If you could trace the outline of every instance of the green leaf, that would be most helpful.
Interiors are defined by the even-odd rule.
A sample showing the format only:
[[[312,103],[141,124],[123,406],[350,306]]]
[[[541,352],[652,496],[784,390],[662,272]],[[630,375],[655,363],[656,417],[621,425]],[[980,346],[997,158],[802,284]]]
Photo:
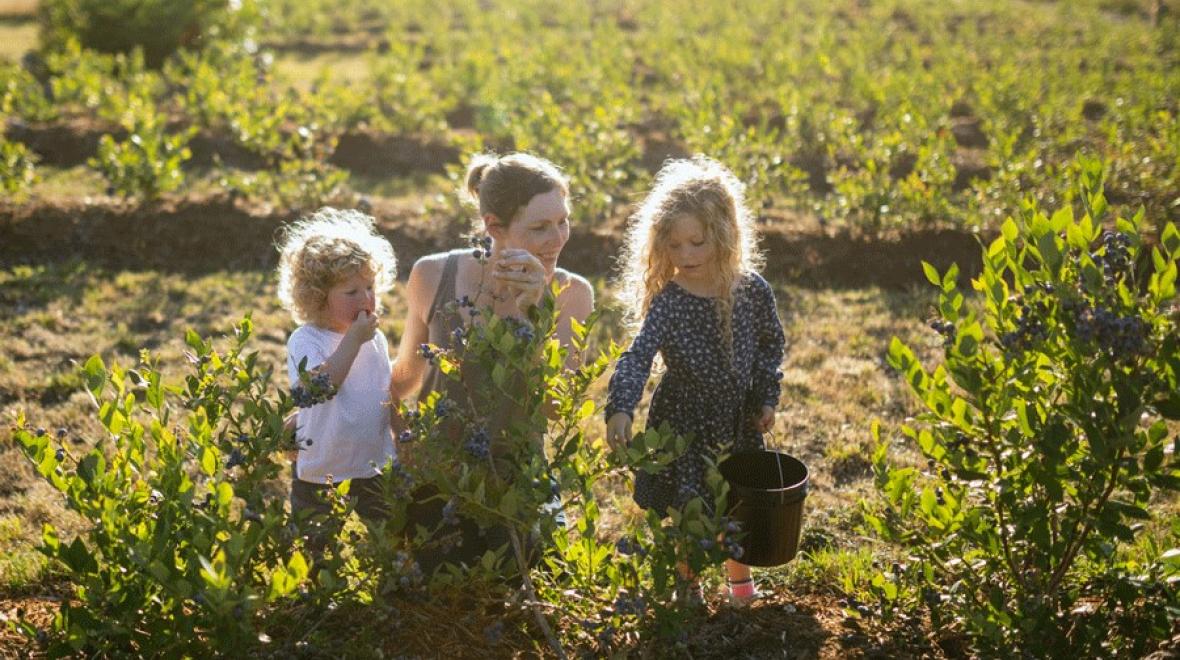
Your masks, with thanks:
[[[1168,223],[1165,227],[1161,234],[1160,244],[1167,250],[1173,260],[1180,258],[1180,231],[1174,223]]]
[[[1013,243],[1019,234],[1019,230],[1014,220],[1009,216],[1001,226],[1001,235],[1008,242]]]
[[[1150,520],[1151,516],[1147,510],[1141,507],[1131,503],[1115,500],[1110,500],[1106,505],[1111,509],[1122,516],[1143,520]]]
[[[936,268],[931,264],[923,260],[921,263],[925,276],[932,285],[941,286],[941,279]]]
[[[83,541],[79,536],[68,546],[61,550],[59,556],[66,565],[76,574],[87,574],[98,570],[97,563]]]
[[[104,456],[100,450],[95,449],[88,454],[78,463],[77,470],[77,475],[88,485],[92,486],[97,479],[101,479],[105,472],[106,465]]]
[[[210,447],[203,447],[201,452],[200,461],[200,465],[203,473],[207,476],[211,477],[216,473],[217,467],[217,458],[215,450]]]
[[[60,539],[54,526],[48,523],[43,523],[42,542],[46,547],[56,555],[60,549]]]
[[[1176,392],[1170,392],[1167,397],[1153,402],[1153,407],[1165,418],[1171,420],[1180,420],[1180,393]]]
[[[96,399],[101,395],[108,378],[108,374],[102,359],[97,355],[93,355],[87,360],[82,369],[84,382],[87,389]]]

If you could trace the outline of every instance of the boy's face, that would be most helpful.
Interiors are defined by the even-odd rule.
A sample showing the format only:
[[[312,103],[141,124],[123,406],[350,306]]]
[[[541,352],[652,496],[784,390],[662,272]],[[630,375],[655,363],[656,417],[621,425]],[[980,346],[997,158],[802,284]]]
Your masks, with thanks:
[[[489,227],[489,233],[498,241],[500,249],[524,249],[540,259],[548,277],[553,275],[560,254],[569,237],[569,207],[566,197],[559,188],[536,195],[518,213],[517,218],[506,227],[499,225]]]
[[[666,248],[669,257],[676,270],[677,276],[690,281],[706,283],[713,275],[713,267],[716,257],[716,246],[706,236],[703,223],[694,216],[686,215],[674,218],[667,237]]]
[[[376,298],[374,288],[374,275],[368,267],[361,267],[332,286],[328,291],[326,303],[326,321],[330,330],[342,333],[346,332],[362,310],[370,314],[374,313],[376,306]]]

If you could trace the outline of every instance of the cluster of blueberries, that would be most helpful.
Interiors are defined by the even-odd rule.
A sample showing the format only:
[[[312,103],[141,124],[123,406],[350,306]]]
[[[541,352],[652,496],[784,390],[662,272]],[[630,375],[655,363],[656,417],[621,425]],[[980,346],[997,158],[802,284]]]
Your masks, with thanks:
[[[535,336],[533,328],[527,324],[523,323],[515,329],[514,334],[517,339],[526,342],[531,342]]]
[[[486,235],[481,237],[475,236],[471,237],[470,243],[473,248],[472,255],[476,260],[483,261],[491,256],[492,238]]]
[[[633,614],[641,617],[646,613],[647,605],[643,595],[636,595],[630,598],[627,594],[620,592],[613,604],[614,613],[621,615]]]
[[[436,364],[437,356],[443,352],[442,350],[428,343],[423,343],[419,345],[419,354],[430,364]]]
[[[724,550],[729,554],[732,559],[739,560],[744,554],[744,549],[737,541],[735,536],[741,532],[741,527],[740,522],[723,517],[721,522],[724,526],[724,535],[721,542]],[[704,541],[710,539],[701,539]]]
[[[226,461],[226,470],[245,464],[245,458],[240,449],[234,448],[231,452]]]
[[[609,623],[610,611],[602,612],[603,616],[602,620],[585,619],[581,622],[584,629],[588,632],[592,632],[597,631],[594,636],[599,645],[603,647],[610,647],[613,643],[616,630],[613,624]]]
[[[291,393],[292,400],[298,408],[308,408],[331,399],[337,392],[337,388],[332,384],[330,376],[327,372],[318,372],[307,380],[306,384],[302,383],[293,387]]]
[[[404,551],[399,551],[395,556],[394,561],[396,565],[402,568],[404,572],[398,579],[399,586],[404,589],[419,586],[423,583],[425,577],[417,561],[413,560],[411,556]]]
[[[1128,251],[1131,241],[1129,237],[1123,234],[1106,230],[1103,234],[1102,238],[1104,249],[1102,254],[1095,252],[1091,253],[1091,258],[1103,268],[1105,281],[1109,284],[1113,283],[1117,275],[1125,273],[1130,269],[1130,256]]]
[[[975,449],[969,445],[970,438],[964,433],[960,431],[955,433],[955,437],[947,443],[947,447],[953,451],[957,451],[962,450],[968,459],[973,459],[977,456]]]
[[[943,343],[944,347],[950,347],[954,345],[956,339],[957,333],[956,329],[953,323],[939,319],[936,319],[929,322],[929,327],[945,338]]]
[[[1075,332],[1082,342],[1096,342],[1101,349],[1116,358],[1131,357],[1141,354],[1146,351],[1149,328],[1146,322],[1138,316],[1122,317],[1102,307],[1091,307],[1083,302],[1069,305],[1067,311],[1073,311]]]
[[[487,459],[490,455],[490,447],[491,439],[486,429],[482,427],[478,427],[470,434],[465,442],[463,447],[472,457],[482,460]]]
[[[394,480],[395,485],[394,490],[394,494],[400,498],[408,497],[413,490],[415,485],[415,481],[413,476],[400,461],[394,461],[391,470],[390,475]],[[378,466],[374,463],[371,464],[375,472],[379,472]]]
[[[1006,351],[1021,352],[1031,347],[1034,342],[1047,336],[1049,330],[1042,319],[1048,311],[1048,307],[1044,302],[1038,301],[1031,305],[1022,303],[1020,310],[1020,315],[1017,321],[1017,327],[1012,331],[1006,333],[1000,337],[1001,344]]]
[[[629,536],[623,536],[617,540],[615,545],[616,551],[623,555],[637,555],[641,557],[646,556],[646,550],[639,544],[637,540]]]

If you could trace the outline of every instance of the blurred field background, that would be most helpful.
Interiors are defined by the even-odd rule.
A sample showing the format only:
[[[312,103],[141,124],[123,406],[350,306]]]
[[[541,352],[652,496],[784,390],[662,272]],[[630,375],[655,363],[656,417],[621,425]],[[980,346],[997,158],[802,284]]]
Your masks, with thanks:
[[[494,0],[396,3],[378,0],[264,0],[236,2],[223,33],[202,33],[198,49],[158,59],[106,54],[69,43],[43,52],[35,1],[0,0],[0,383],[0,412],[6,427],[17,411],[83,445],[102,436],[76,367],[92,354],[130,365],[146,347],[174,378],[183,373],[183,332],[220,333],[251,312],[262,357],[279,366],[292,322],[275,300],[275,229],[322,205],[358,207],[374,215],[397,251],[403,276],[418,255],[461,245],[474,213],[457,201],[456,185],[468,156],[480,150],[532,150],[561,164],[573,181],[574,227],[561,265],[589,276],[607,315],[598,339],[624,341],[611,294],[612,263],[626,219],[663,160],[702,152],[726,162],[748,185],[790,342],[782,402],[771,441],[808,463],[812,479],[801,558],[762,575],[776,593],[743,619],[713,603],[692,649],[701,657],[958,657],[958,647],[918,620],[887,624],[848,614],[866,595],[871,569],[898,554],[863,535],[857,501],[873,497],[868,427],[877,418],[890,433],[918,408],[883,358],[892,335],[922,349],[925,364],[937,361],[942,340],[925,326],[937,294],[923,280],[920,261],[978,271],[978,238],[987,236],[1028,197],[1048,209],[1069,205],[1077,152],[1095,154],[1107,164],[1107,195],[1118,214],[1145,207],[1149,222],[1180,219],[1180,6],[1147,0],[979,1],[888,0],[499,2]],[[80,529],[2,430],[0,434],[0,614],[46,610],[57,596],[54,570],[34,549],[46,520],[69,533]],[[1172,548],[1180,536],[1174,501],[1160,502],[1147,537]],[[396,343],[405,311],[399,287],[385,301],[384,331]],[[26,643],[0,631],[0,654],[14,653]],[[622,516],[635,514],[622,491],[610,494]],[[897,460],[917,464],[919,453],[898,444]],[[487,651],[493,655],[531,652],[525,647]]]

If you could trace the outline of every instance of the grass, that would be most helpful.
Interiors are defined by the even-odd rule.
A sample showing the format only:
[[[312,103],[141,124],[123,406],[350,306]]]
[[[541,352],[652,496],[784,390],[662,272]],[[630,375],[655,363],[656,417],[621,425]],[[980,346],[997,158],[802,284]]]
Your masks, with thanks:
[[[0,269],[0,342],[7,347],[0,373],[0,416],[8,420],[21,408],[38,427],[67,429],[71,436],[88,443],[102,434],[87,395],[81,389],[76,367],[93,353],[128,366],[137,361],[140,347],[148,348],[159,361],[166,379],[177,381],[185,371],[183,333],[189,327],[204,335],[220,333],[249,311],[257,328],[254,345],[264,363],[281,369],[286,335],[294,325],[276,301],[274,277],[266,272],[220,272],[198,277],[155,271],[109,270],[73,262]],[[898,333],[913,344],[924,345],[921,317],[910,313],[930,303],[926,291],[838,290],[806,290],[782,284],[776,286],[792,347],[785,365],[784,395],[771,440],[811,465],[813,477],[807,520],[829,526],[872,489],[864,471],[844,475],[834,468],[848,457],[834,461],[832,446],[848,446],[865,461],[869,422],[876,417],[896,422],[910,409],[899,383],[887,370],[882,359],[888,337]],[[7,467],[0,485],[0,511],[24,520],[64,514],[57,503],[38,499],[33,472],[14,446],[0,444],[0,463]],[[394,346],[401,332],[404,304],[400,286],[383,300],[388,311],[381,325]],[[598,340],[622,340],[609,296],[599,296],[607,309]],[[11,584],[38,577],[10,561],[0,572],[0,583]],[[610,510],[635,513],[628,494],[616,485]],[[845,520],[826,532],[847,541],[854,525]],[[37,539],[26,533],[10,543],[27,550]],[[605,395],[605,383],[599,383],[595,395],[601,402]],[[602,429],[591,427],[591,435],[599,437]],[[281,370],[275,382],[286,383]],[[595,278],[601,291],[603,278]]]

